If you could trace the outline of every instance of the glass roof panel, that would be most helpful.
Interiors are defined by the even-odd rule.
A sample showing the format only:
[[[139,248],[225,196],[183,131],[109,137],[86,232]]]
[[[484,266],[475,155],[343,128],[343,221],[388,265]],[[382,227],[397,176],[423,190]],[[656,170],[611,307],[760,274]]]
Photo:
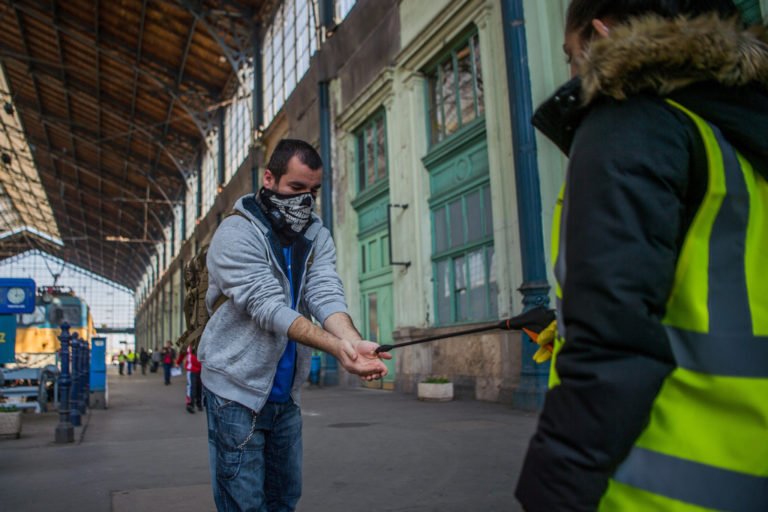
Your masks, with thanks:
[[[24,231],[36,236],[40,236],[45,239],[63,245],[50,203],[44,190],[17,112],[13,107],[13,102],[4,72],[0,72],[0,101],[3,105],[0,109],[0,188],[0,239]]]

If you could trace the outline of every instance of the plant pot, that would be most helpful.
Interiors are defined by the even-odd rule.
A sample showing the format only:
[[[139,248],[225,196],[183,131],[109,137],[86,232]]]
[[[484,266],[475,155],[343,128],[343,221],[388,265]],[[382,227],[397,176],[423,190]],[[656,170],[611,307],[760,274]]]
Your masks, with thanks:
[[[444,383],[430,383],[422,382],[418,384],[418,399],[425,401],[436,401],[440,402],[452,400],[454,395],[453,384],[452,382]]]
[[[0,412],[0,437],[6,437],[19,438],[21,431],[21,411],[14,411],[12,412]]]

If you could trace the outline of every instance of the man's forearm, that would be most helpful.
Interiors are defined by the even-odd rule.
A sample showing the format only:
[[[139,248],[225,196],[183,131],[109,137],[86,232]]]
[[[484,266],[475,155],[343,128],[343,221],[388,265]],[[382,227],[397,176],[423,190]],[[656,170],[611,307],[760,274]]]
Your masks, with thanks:
[[[348,314],[342,312],[338,312],[329,316],[325,321],[323,326],[325,330],[333,334],[339,338],[355,342],[362,340],[360,333],[357,330]]]
[[[316,325],[303,316],[299,316],[291,325],[287,332],[289,338],[299,343],[321,350],[337,357],[341,346],[341,339],[334,334]]]

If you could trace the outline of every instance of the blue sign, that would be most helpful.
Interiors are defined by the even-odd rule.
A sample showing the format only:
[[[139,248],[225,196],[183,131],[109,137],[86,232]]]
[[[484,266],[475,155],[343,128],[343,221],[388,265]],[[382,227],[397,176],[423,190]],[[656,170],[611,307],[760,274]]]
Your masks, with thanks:
[[[13,363],[15,362],[15,347],[16,325],[16,316],[11,314],[0,315],[0,364]]]
[[[106,390],[106,338],[102,337],[92,337],[91,342],[90,381],[90,392]]]
[[[0,278],[0,314],[33,313],[35,308],[35,283],[32,279],[26,278]]]

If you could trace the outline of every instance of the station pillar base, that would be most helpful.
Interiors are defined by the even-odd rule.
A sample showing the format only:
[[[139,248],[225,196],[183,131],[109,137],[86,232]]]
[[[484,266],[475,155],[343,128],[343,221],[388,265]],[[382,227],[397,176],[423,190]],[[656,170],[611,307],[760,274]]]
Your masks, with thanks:
[[[59,423],[55,430],[55,443],[57,444],[70,443],[74,442],[74,427],[70,424],[65,424]]]
[[[108,409],[107,395],[105,391],[95,391],[90,393],[90,397],[89,399],[90,403],[89,407],[92,409]]]

